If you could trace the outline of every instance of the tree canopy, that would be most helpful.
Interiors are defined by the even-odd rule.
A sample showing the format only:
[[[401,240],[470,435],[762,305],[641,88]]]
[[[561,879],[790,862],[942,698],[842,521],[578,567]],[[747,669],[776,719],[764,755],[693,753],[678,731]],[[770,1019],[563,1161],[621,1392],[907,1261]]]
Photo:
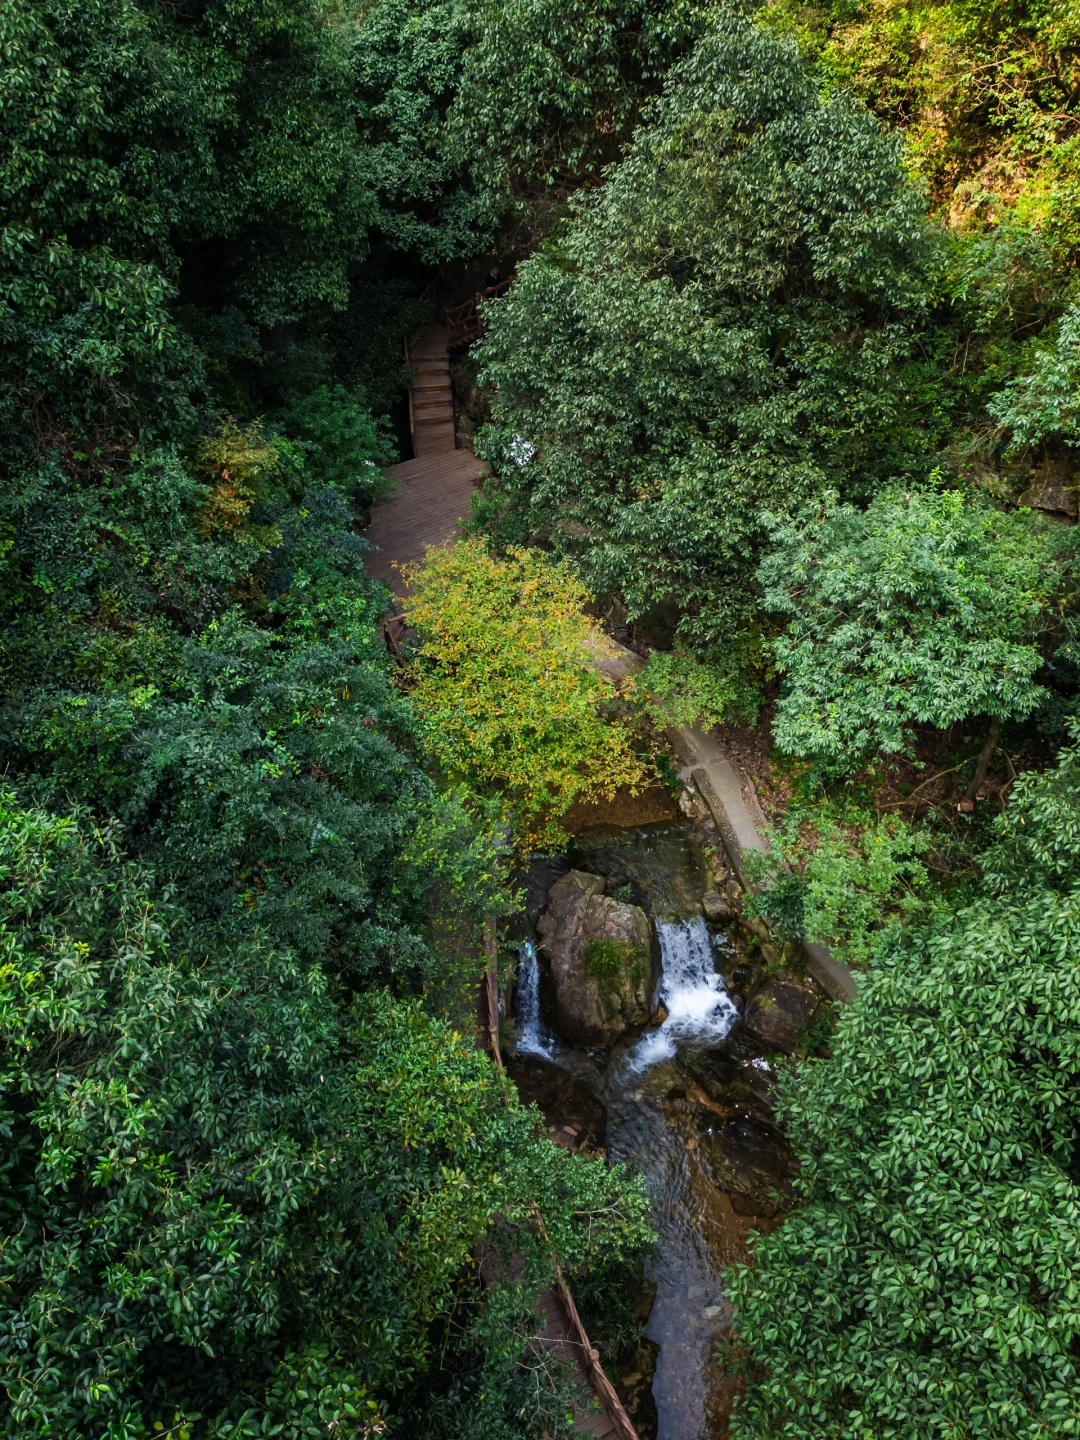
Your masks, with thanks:
[[[581,613],[589,596],[567,569],[549,564],[539,552],[513,549],[503,559],[492,555],[480,540],[469,540],[448,549],[431,549],[423,566],[411,569],[406,615],[421,637],[421,655],[413,670],[411,696],[430,750],[451,777],[502,797],[513,824],[532,845],[555,843],[564,836],[558,820],[575,800],[611,799],[620,786],[642,787],[649,773],[633,752],[634,736],[625,724],[603,714],[618,699],[615,686],[595,665],[606,654],[603,633]]]
[[[113,831],[19,807],[8,794],[0,820],[4,968],[4,1292],[2,1364],[10,1421],[19,1433],[139,1435],[204,1421],[204,1433],[239,1439],[282,1424],[298,1435],[319,1417],[375,1434],[385,1397],[399,1394],[431,1366],[432,1324],[449,1307],[497,1213],[505,1247],[540,1260],[544,1249],[531,1224],[535,1206],[546,1212],[571,1272],[605,1249],[604,1232],[631,1249],[644,1239],[642,1204],[603,1164],[558,1152],[485,1057],[422,1012],[376,991],[343,1008],[322,970],[254,935],[242,942],[198,930],[169,894],[156,898],[147,873],[123,859]],[[517,1356],[504,1357],[510,1392]],[[487,1407],[494,1419],[506,1390]]]
[[[673,593],[683,613],[681,633],[699,645],[718,646],[731,638],[753,608],[752,565],[766,534],[766,517],[838,487],[845,494],[865,493],[876,477],[908,465],[901,372],[925,289],[922,206],[903,176],[896,143],[842,95],[824,98],[791,44],[771,37],[736,12],[723,11],[689,57],[669,71],[663,97],[600,193],[580,206],[564,235],[521,267],[511,295],[493,307],[482,356],[494,394],[494,419],[481,441],[499,471],[497,534],[540,537],[576,562],[593,590],[622,595],[633,617]],[[525,464],[514,458],[519,435],[534,449]]]
[[[1021,781],[998,825],[997,847],[985,858],[983,891],[956,912],[946,903],[915,929],[884,931],[856,1000],[840,1014],[830,1057],[806,1063],[786,1077],[784,1115],[802,1155],[802,1204],[778,1232],[757,1243],[755,1268],[735,1276],[736,1330],[755,1368],[755,1382],[737,1408],[737,1437],[850,1436],[872,1434],[1008,1437],[1070,1434],[1080,1419],[1080,1318],[1076,1303],[1080,1210],[1075,1093],[1080,1052],[1076,823],[1078,753],[1072,744],[1048,773]]]
[[[783,680],[774,733],[781,749],[852,768],[876,753],[897,754],[910,748],[916,723],[944,728],[971,716],[1022,717],[1045,695],[1036,678],[1067,590],[1073,544],[1029,512],[1003,512],[953,491],[911,490],[882,492],[864,509],[834,503],[807,519],[779,528],[758,572],[766,605],[788,622],[773,647]]]
[[[1077,835],[1080,691],[1073,574],[1077,494],[1080,30],[1064,0],[770,0],[699,5],[683,0],[374,0],[354,9],[305,1],[13,0],[0,11],[4,287],[0,299],[0,1133],[0,1430],[13,1437],[350,1435],[509,1440],[568,1432],[571,1392],[535,1341],[534,1299],[553,1276],[541,1221],[580,1297],[624,1300],[649,1239],[642,1188],[618,1167],[558,1151],[470,1036],[485,939],[518,905],[504,878],[508,815],[518,844],[558,843],[567,806],[644,780],[647,740],[633,726],[761,721],[746,753],[788,755],[755,909],[781,932],[825,941],[864,971],[858,998],[780,1084],[786,1126],[803,1162],[801,1203],[733,1281],[736,1347],[748,1376],[736,1436],[1051,1436],[1077,1429]],[[388,593],[365,574],[362,516],[406,440],[404,338],[439,317],[434,295],[471,294],[482,266],[514,257],[511,291],[484,308],[478,385],[465,397],[491,467],[467,542],[431,556],[409,607],[424,648],[399,668],[380,638]],[[896,778],[934,759],[948,777],[971,769],[967,720],[1010,722],[993,816]],[[603,637],[585,607],[621,626],[648,661],[635,695],[615,692],[593,665]]]

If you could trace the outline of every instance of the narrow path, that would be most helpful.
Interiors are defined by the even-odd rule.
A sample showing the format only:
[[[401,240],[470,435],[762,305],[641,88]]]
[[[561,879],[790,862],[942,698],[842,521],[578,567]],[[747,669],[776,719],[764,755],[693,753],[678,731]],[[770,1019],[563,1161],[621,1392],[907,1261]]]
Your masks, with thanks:
[[[461,519],[467,515],[484,466],[469,450],[455,448],[452,409],[438,408],[441,402],[432,395],[438,373],[439,344],[445,357],[446,333],[432,335],[440,327],[429,327],[423,348],[431,364],[421,369],[417,346],[410,349],[418,380],[410,396],[414,424],[415,458],[391,467],[387,473],[398,485],[390,499],[374,507],[366,537],[373,547],[365,561],[369,575],[383,581],[398,598],[406,592],[399,566],[422,559],[427,547],[450,543],[458,536]],[[556,1261],[556,1284],[542,1295],[537,1304],[540,1340],[575,1367],[576,1377],[588,1387],[601,1407],[597,1412],[577,1412],[574,1432],[603,1439],[638,1440],[636,1432],[587,1337]],[[396,641],[404,624],[400,615],[387,617],[387,633]],[[490,1029],[492,1046],[497,1057],[497,1017],[493,1017]],[[447,395],[449,399],[449,374],[447,365]],[[429,397],[418,403],[417,394]]]
[[[535,1310],[545,1323],[539,1338],[554,1353],[574,1366],[577,1378],[592,1390],[601,1406],[599,1411],[588,1413],[578,1411],[575,1415],[575,1433],[591,1435],[601,1440],[613,1437],[617,1440],[638,1440],[637,1433],[602,1368],[597,1351],[590,1347],[568,1290],[558,1284],[541,1294]]]
[[[387,584],[400,597],[405,591],[397,566],[422,559],[427,547],[445,545],[458,537],[460,520],[469,513],[471,499],[484,467],[470,450],[451,450],[426,455],[389,467],[387,475],[397,483],[390,500],[373,507],[371,523],[364,535],[373,548],[366,558],[367,573]]]
[[[415,371],[409,397],[410,419],[414,455],[418,458],[455,451],[456,445],[453,400],[449,366],[449,336],[445,325],[430,325],[405,345],[406,361]]]
[[[390,467],[386,473],[397,485],[390,499],[373,507],[371,523],[365,536],[373,548],[365,561],[369,575],[383,581],[400,598],[405,590],[399,566],[421,560],[427,548],[451,543],[459,534],[459,521],[469,513],[472,497],[484,467],[469,449],[456,449],[452,392],[450,382],[447,329],[433,324],[406,345],[406,358],[415,371],[409,398],[414,458]]]

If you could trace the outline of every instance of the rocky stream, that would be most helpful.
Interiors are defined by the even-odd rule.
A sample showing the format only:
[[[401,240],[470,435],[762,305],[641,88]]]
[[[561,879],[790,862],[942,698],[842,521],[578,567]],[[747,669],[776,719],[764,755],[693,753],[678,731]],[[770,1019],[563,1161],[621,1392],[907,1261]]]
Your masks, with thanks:
[[[605,1153],[643,1176],[658,1239],[646,1272],[652,1295],[644,1346],[612,1376],[641,1435],[659,1440],[717,1440],[726,1433],[733,1383],[711,1359],[731,1317],[723,1282],[724,1269],[748,1256],[747,1236],[779,1224],[795,1172],[794,1159],[773,1114],[774,1058],[793,1051],[825,1000],[812,982],[790,972],[738,924],[734,886],[692,818],[631,828],[597,827],[577,835],[564,855],[534,860],[527,877],[529,934],[523,939],[512,1002],[516,1051],[508,1067],[524,1097],[538,1103],[560,1144]]]

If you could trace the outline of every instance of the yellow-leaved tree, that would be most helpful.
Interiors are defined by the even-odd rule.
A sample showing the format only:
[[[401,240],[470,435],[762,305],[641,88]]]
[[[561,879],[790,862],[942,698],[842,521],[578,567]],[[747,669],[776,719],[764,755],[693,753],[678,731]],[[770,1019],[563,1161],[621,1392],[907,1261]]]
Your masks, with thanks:
[[[421,654],[411,667],[412,696],[429,750],[449,776],[483,792],[505,795],[519,842],[532,847],[558,844],[566,835],[558,821],[575,801],[609,799],[624,785],[636,793],[649,781],[649,771],[634,752],[632,730],[612,713],[618,693],[614,682],[595,668],[607,645],[601,629],[582,612],[590,596],[570,570],[532,549],[512,549],[496,557],[481,540],[469,539],[448,548],[429,550],[424,563],[405,570],[412,593],[405,603],[406,618],[421,637]]]

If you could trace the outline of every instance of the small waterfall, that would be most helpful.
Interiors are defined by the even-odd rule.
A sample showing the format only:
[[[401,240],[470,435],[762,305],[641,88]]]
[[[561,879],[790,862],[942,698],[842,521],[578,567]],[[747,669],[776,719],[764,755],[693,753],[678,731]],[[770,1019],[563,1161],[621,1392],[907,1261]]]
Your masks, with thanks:
[[[659,993],[669,1015],[659,1028],[643,1036],[632,1052],[630,1062],[634,1070],[642,1070],[660,1061],[673,1058],[680,1041],[695,1041],[706,1046],[718,1044],[726,1037],[738,1017],[737,1009],[724,987],[722,977],[716,972],[712,939],[703,918],[657,924],[663,966]]]
[[[548,1059],[554,1058],[556,1046],[554,1038],[543,1020],[540,1001],[540,967],[534,944],[529,940],[521,946],[517,979],[516,1008],[517,1012],[516,1045],[519,1053],[536,1055]]]

